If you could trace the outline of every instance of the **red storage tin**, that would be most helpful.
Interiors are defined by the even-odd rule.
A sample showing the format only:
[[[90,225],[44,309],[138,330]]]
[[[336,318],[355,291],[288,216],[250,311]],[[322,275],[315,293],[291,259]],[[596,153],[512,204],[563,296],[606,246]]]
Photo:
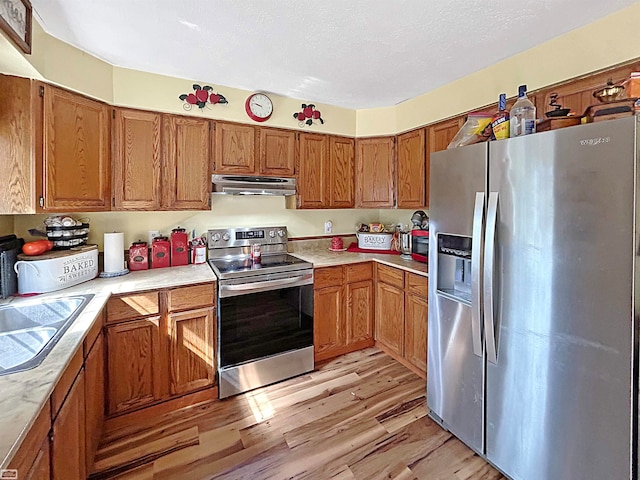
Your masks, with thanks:
[[[169,239],[165,236],[160,236],[153,239],[151,250],[152,252],[151,264],[151,268],[162,268],[170,266],[170,253],[171,249]]]

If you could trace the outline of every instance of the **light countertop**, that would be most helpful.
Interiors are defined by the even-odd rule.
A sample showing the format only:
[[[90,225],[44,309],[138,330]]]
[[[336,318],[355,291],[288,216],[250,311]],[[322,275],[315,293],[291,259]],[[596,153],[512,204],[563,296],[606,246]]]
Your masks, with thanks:
[[[203,264],[132,272],[124,276],[109,278],[99,278],[62,290],[37,296],[42,299],[82,294],[95,294],[90,301],[39,366],[27,371],[0,376],[0,432],[0,469],[6,468],[12,459],[73,356],[82,345],[85,337],[96,321],[100,320],[100,314],[111,295],[217,281],[215,275],[207,263]],[[374,261],[428,277],[428,264],[402,259],[399,255],[332,252],[327,249],[314,248],[309,250],[293,252],[292,255],[313,263],[315,268],[370,261]],[[14,297],[0,302],[0,304],[16,304],[33,301],[34,297],[23,298]]]
[[[345,252],[333,252],[327,249],[312,249],[314,250],[292,252],[291,254],[306,261],[313,263],[316,268],[363,262],[372,261],[398,268],[420,275],[428,277],[428,264],[409,259],[403,259],[400,255],[388,254],[376,254]]]
[[[83,294],[91,294],[95,295],[77,318],[73,322],[41,364],[31,370],[0,376],[0,449],[0,469],[6,468],[16,452],[73,356],[82,345],[85,337],[95,322],[99,320],[101,312],[111,295],[215,281],[216,277],[207,263],[200,265],[193,265],[132,272],[124,276],[111,278],[99,278],[62,290],[41,295],[36,298],[52,298]],[[13,297],[0,303],[5,304],[16,304],[33,301],[34,297],[22,298]]]

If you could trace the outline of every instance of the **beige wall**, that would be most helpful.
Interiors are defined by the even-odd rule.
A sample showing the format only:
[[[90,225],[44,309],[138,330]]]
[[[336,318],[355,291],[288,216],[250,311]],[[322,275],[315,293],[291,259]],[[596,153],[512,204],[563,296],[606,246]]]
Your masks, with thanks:
[[[640,1],[632,6],[554,39],[432,91],[391,108],[361,110],[357,112],[356,136],[394,134],[465,112],[489,104],[496,103],[500,92],[506,92],[508,97],[516,95],[518,85],[525,83],[531,91],[613,65],[640,57]]]
[[[10,215],[0,215],[0,236],[9,234],[14,233],[14,217]]]
[[[172,229],[181,226],[190,232],[195,228],[197,236],[205,233],[208,228],[221,228],[233,226],[273,226],[286,225],[291,237],[324,235],[324,223],[328,220],[332,221],[334,234],[354,233],[356,223],[379,222],[379,210],[358,209],[344,210],[304,210],[300,211],[286,209],[284,197],[251,197],[219,195],[214,198],[212,211],[203,212],[117,212],[73,214],[74,218],[88,217],[90,221],[90,233],[89,242],[98,244],[102,250],[104,232],[125,231],[125,243],[127,247],[134,241],[140,239],[147,240],[147,230],[158,230],[167,235]],[[15,232],[29,240],[28,230],[39,226],[47,215],[16,215],[15,220]]]
[[[628,8],[433,91],[395,106],[357,111],[317,103],[326,122],[324,126],[298,127],[291,114],[303,103],[314,99],[293,99],[272,95],[275,115],[264,125],[328,133],[363,136],[394,134],[494,102],[501,91],[513,96],[518,84],[527,83],[531,90],[628,60],[640,57],[640,40],[637,27],[640,22],[640,2]],[[48,35],[35,22],[33,36],[33,55],[24,56],[0,33],[0,72],[47,80],[117,105],[134,107],[250,123],[244,112],[244,101],[250,92],[207,82],[181,79],[114,67]],[[235,225],[265,225],[284,224],[289,227],[292,236],[322,235],[324,221],[332,219],[335,233],[351,233],[357,222],[408,223],[413,210],[348,210],[304,211],[286,210],[283,197],[269,198],[219,197],[211,212],[91,213],[91,242],[101,243],[104,231],[125,230],[127,244],[138,238],[145,238],[147,229],[159,229],[166,232],[178,225],[203,233],[208,228]],[[177,95],[190,92],[192,83],[210,84],[230,101],[229,105],[216,105],[202,111],[185,112]],[[7,231],[14,230],[21,235],[42,221],[43,215],[23,215],[14,217],[0,217],[0,229]]]

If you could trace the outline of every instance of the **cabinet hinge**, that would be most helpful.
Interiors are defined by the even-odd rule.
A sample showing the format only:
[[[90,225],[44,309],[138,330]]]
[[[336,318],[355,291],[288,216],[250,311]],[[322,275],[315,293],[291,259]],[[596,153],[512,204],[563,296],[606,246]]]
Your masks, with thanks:
[[[116,112],[114,108],[112,111],[112,118],[115,119],[116,117]]]
[[[39,206],[42,208],[44,208],[44,198],[45,197],[41,196],[39,198]]]
[[[115,207],[115,197],[112,197],[112,206]]]
[[[43,85],[40,85],[39,89],[39,93],[40,97],[44,97],[44,95],[45,89]]]
[[[208,200],[208,206],[211,207],[212,205],[212,199],[211,195],[209,195]]]

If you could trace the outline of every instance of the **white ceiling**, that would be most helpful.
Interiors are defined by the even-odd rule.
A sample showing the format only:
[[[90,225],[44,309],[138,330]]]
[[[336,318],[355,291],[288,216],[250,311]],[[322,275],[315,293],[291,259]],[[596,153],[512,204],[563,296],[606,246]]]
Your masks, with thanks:
[[[427,92],[632,4],[632,0],[277,0],[32,0],[33,8],[47,32],[114,65],[241,89],[270,92],[280,95],[355,109],[390,106]]]

